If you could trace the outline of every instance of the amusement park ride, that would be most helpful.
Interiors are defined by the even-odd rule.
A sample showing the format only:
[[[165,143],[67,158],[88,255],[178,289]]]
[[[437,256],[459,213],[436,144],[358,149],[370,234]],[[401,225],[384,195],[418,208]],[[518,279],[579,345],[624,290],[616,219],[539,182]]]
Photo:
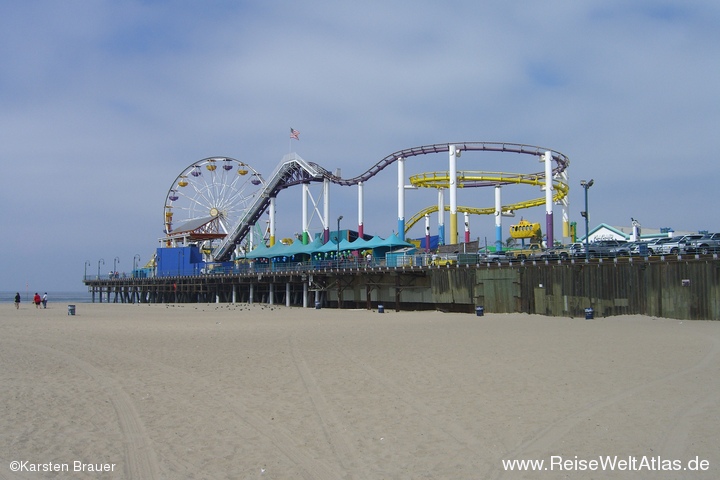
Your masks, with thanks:
[[[424,217],[426,237],[430,234],[430,214],[438,212],[438,236],[444,240],[444,219],[446,210],[450,213],[450,244],[458,243],[457,213],[465,214],[465,242],[469,241],[468,215],[495,215],[496,246],[502,249],[502,216],[514,216],[514,211],[546,205],[546,231],[548,246],[553,243],[553,204],[562,206],[563,237],[569,236],[567,170],[570,160],[559,152],[539,147],[518,144],[486,142],[462,142],[423,146],[402,150],[388,155],[362,174],[352,178],[343,178],[314,163],[305,161],[294,153],[286,155],[273,173],[267,179],[247,163],[228,157],[209,157],[189,165],[176,177],[167,193],[164,208],[164,236],[161,240],[163,248],[198,246],[206,261],[226,262],[243,256],[264,242],[259,223],[264,212],[269,214],[269,246],[275,245],[275,199],[282,190],[300,184],[303,189],[301,242],[306,244],[311,241],[308,212],[309,184],[316,182],[323,184],[323,214],[319,216],[323,226],[322,241],[330,242],[329,185],[358,186],[358,235],[363,238],[363,185],[393,162],[398,166],[398,237],[403,241],[406,233]],[[543,171],[528,173],[511,173],[457,170],[457,158],[470,151],[512,153],[536,157],[544,166]],[[410,175],[408,186],[405,174],[405,162],[412,157],[444,152],[449,154],[448,170]],[[438,203],[423,209],[405,221],[405,196],[407,188],[435,188],[438,193]],[[457,205],[457,188],[493,187],[495,191],[495,206],[475,207]],[[509,185],[525,185],[538,188],[544,192],[543,196],[509,204],[502,204],[501,189]],[[526,228],[525,222],[511,227],[511,236],[515,237],[513,228]],[[445,191],[449,192],[449,205],[445,204]],[[540,224],[532,224],[532,229],[540,230]]]

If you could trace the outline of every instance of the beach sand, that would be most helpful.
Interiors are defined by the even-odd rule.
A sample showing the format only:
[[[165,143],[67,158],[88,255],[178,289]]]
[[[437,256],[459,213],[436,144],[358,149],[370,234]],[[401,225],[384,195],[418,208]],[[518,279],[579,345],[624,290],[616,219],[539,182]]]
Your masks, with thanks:
[[[288,308],[281,306],[209,304],[155,305],[78,304],[76,316],[67,316],[67,305],[49,305],[47,310],[9,304],[0,313],[0,436],[0,478],[177,479],[340,479],[639,478],[720,478],[720,323],[623,316],[590,320],[510,314],[472,314]],[[543,460],[543,471],[505,471],[502,460]],[[625,470],[589,470],[604,455],[630,462]],[[653,471],[671,461],[685,469],[695,460],[704,471]],[[12,471],[21,462],[21,469],[68,468],[67,473]],[[73,471],[81,464],[111,469],[106,472]]]

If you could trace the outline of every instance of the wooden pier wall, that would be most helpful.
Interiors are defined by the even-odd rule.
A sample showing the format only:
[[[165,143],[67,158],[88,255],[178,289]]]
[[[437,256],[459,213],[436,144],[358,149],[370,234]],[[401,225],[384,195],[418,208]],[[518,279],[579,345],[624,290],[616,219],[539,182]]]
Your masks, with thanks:
[[[485,312],[510,313],[518,312],[554,316],[583,316],[585,308],[592,307],[596,316],[635,314],[682,319],[720,320],[720,260],[715,256],[705,257],[658,259],[633,259],[551,262],[528,262],[510,265],[483,264],[442,267],[417,267],[338,269],[154,278],[89,280],[85,282],[96,301],[122,303],[264,303],[311,307],[372,308],[383,305],[385,309],[408,310],[438,309],[447,311],[474,312],[477,306],[483,306]]]

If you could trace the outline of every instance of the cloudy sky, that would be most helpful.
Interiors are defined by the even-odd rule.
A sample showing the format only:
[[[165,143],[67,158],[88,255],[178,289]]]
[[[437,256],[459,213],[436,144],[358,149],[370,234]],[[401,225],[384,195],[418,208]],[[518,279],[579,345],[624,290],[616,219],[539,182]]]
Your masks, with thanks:
[[[176,176],[195,161],[215,155],[242,159],[267,176],[290,150],[346,177],[358,175],[392,152],[416,146],[447,142],[496,141],[536,145],[560,151],[570,158],[570,217],[580,225],[584,201],[580,180],[595,178],[590,194],[591,224],[629,225],[632,216],[648,228],[720,231],[720,217],[715,210],[720,169],[716,139],[720,126],[720,8],[717,2],[623,1],[369,1],[365,2],[275,1],[64,1],[1,2],[0,8],[0,154],[2,165],[3,244],[0,290],[83,290],[82,273],[111,270],[130,271],[136,254],[144,264],[160,244],[165,197]],[[367,184],[365,231],[385,237],[397,229],[395,168],[388,168]],[[466,154],[458,161],[462,170],[525,172],[542,170],[532,156]],[[278,238],[301,231],[300,189],[287,189],[278,198]],[[356,188],[332,187],[330,217],[344,216],[344,228],[356,227]],[[447,169],[447,154],[407,161],[407,174]],[[493,206],[493,189],[465,189],[458,194],[459,205]],[[435,202],[435,191],[408,192],[406,217]],[[471,217],[471,237],[495,239],[493,217]],[[536,198],[543,193],[520,187],[504,189],[504,199]],[[523,210],[522,217],[544,223],[544,208]],[[290,126],[301,132],[300,141],[289,142]],[[410,238],[424,235],[422,224],[409,233]],[[555,238],[561,234],[557,210]]]

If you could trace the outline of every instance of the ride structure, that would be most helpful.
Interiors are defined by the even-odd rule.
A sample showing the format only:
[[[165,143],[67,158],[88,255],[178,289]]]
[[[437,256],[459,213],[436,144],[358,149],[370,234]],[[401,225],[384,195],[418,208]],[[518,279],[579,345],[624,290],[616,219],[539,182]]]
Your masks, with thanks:
[[[189,165],[176,177],[166,195],[164,207],[164,237],[162,241],[166,247],[176,247],[191,243],[200,244],[205,251],[212,250],[213,242],[225,238],[264,188],[266,184],[260,173],[248,164],[229,157],[208,157]]]
[[[543,204],[542,198],[506,205],[501,204],[500,187],[512,184],[525,184],[539,187],[545,191],[546,219],[548,244],[552,244],[553,201],[563,204],[564,228],[567,223],[567,170],[570,160],[559,152],[535,146],[509,143],[485,142],[455,142],[416,147],[397,151],[385,157],[359,176],[343,179],[339,173],[333,173],[315,163],[306,161],[294,153],[287,154],[267,181],[246,163],[226,157],[209,157],[186,168],[176,179],[168,193],[165,206],[165,236],[162,240],[167,247],[182,243],[203,241],[210,261],[224,262],[253,248],[252,232],[264,212],[270,213],[269,229],[270,247],[275,243],[275,199],[281,191],[292,186],[303,185],[302,242],[307,244],[310,239],[308,209],[309,185],[316,182],[323,183],[323,240],[329,240],[329,185],[358,186],[358,235],[364,235],[363,187],[366,182],[393,163],[397,163],[398,171],[397,211],[398,215],[398,237],[405,241],[405,233],[418,218],[426,217],[426,234],[429,233],[428,213],[438,211],[438,231],[444,239],[444,211],[450,211],[450,244],[458,243],[457,212],[465,213],[466,240],[469,235],[468,213],[491,214],[496,216],[496,243],[502,245],[501,216],[512,215],[514,210]],[[458,171],[456,162],[463,152],[489,152],[512,153],[537,157],[545,166],[544,171],[522,174]],[[448,172],[435,172],[429,176],[413,176],[406,185],[405,163],[408,158],[445,152],[449,155]],[[438,188],[438,206],[429,207],[405,225],[405,191],[416,186]],[[496,199],[494,208],[479,209],[457,206],[457,187],[494,186]],[[232,181],[226,176],[221,177],[214,173],[233,172],[236,177],[248,177],[248,183]],[[175,227],[179,212],[183,212],[184,223]],[[444,206],[444,192],[449,191],[449,206]]]
[[[539,243],[542,239],[541,227],[539,223],[531,223],[521,218],[520,223],[510,226],[510,238],[522,240],[524,247],[524,241],[527,239],[533,240]]]
[[[466,242],[469,242],[469,235],[468,214],[485,215],[496,215],[496,248],[500,251],[502,244],[502,225],[500,219],[504,216],[515,216],[515,211],[543,205],[548,201],[545,197],[541,197],[503,205],[501,201],[500,188],[505,185],[520,184],[539,186],[542,190],[546,190],[546,175],[514,173],[471,171],[458,171],[455,179],[459,188],[467,188],[493,186],[495,190],[495,206],[483,208],[464,206],[458,206],[457,210],[465,214],[465,224]],[[416,187],[433,188],[438,189],[439,200],[437,206],[427,207],[414,215],[406,225],[408,230],[422,218],[437,211],[441,215],[450,208],[444,206],[443,191],[451,186],[451,175],[447,172],[428,172],[414,175],[410,177],[410,184]],[[567,176],[564,171],[551,179],[552,201],[567,207],[567,197],[569,190]],[[564,218],[568,217],[567,211],[563,211]],[[513,237],[513,225],[509,232]],[[535,224],[539,230],[541,224]],[[564,225],[564,232],[568,229]],[[439,220],[439,224],[444,223]]]

